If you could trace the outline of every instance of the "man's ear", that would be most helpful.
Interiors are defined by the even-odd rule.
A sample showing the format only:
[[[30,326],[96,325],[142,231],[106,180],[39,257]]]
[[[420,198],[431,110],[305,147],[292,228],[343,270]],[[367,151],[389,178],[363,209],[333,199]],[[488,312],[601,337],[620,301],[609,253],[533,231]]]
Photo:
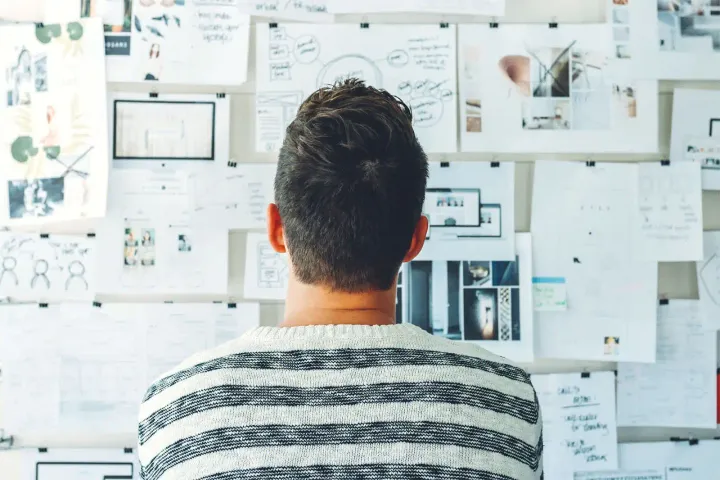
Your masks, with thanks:
[[[267,210],[267,230],[269,243],[277,253],[287,253],[284,237],[283,227],[278,208],[274,203],[269,203]]]
[[[411,241],[410,247],[403,261],[404,262],[410,262],[419,254],[423,247],[425,242],[429,224],[427,217],[425,215],[421,215],[416,225]]]

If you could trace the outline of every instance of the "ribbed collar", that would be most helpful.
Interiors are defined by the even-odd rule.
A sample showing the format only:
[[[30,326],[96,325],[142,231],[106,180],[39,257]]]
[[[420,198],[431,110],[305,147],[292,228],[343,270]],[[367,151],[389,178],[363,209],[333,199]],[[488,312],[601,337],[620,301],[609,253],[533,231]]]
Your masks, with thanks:
[[[308,338],[318,339],[326,338],[404,338],[429,335],[423,330],[411,324],[379,325],[322,325],[287,327],[258,327],[247,332],[242,336],[245,338],[266,339],[285,339]]]

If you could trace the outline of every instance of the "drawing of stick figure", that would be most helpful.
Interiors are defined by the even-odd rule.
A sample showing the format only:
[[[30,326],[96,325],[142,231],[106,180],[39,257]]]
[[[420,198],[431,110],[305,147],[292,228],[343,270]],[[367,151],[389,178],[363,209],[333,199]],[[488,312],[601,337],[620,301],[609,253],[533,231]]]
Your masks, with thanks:
[[[65,285],[65,290],[68,291],[71,283],[75,278],[78,282],[81,282],[84,286],[84,290],[88,290],[88,284],[84,276],[86,270],[84,265],[81,261],[77,260],[73,260],[68,266],[68,271],[70,275],[67,279]]]
[[[2,261],[2,270],[0,274],[0,285],[2,285],[6,277],[11,278],[10,282],[12,280],[17,287],[19,281],[15,272],[15,268],[17,265],[17,260],[13,257],[4,257]]]
[[[34,275],[32,279],[30,284],[31,288],[35,288],[36,283],[38,279],[42,279],[42,283],[44,284],[46,289],[50,289],[50,283],[48,278],[47,273],[49,269],[49,265],[47,261],[43,259],[40,259],[35,261],[33,269],[34,271]]]

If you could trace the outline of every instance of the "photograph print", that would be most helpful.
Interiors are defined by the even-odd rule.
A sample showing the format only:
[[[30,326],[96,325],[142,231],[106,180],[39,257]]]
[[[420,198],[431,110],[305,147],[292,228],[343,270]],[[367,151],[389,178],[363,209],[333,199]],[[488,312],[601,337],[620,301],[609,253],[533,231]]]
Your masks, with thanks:
[[[52,178],[43,178],[31,180],[12,180],[8,181],[9,202],[9,216],[11,219],[43,217],[52,215],[55,210],[62,207],[64,202],[64,177],[56,177]]]
[[[657,17],[659,33],[659,47],[661,51],[670,51],[704,53],[720,52],[720,0],[657,0]]]

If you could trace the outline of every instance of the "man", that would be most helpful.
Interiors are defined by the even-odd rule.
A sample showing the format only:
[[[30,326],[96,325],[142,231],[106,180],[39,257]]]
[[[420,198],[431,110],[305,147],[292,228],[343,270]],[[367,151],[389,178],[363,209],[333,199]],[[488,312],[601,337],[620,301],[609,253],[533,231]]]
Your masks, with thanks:
[[[542,478],[542,442],[539,404],[526,372],[474,345],[437,338],[410,324],[395,325],[396,280],[401,263],[412,260],[422,249],[429,223],[422,213],[428,168],[427,159],[413,131],[411,112],[401,100],[354,79],[316,91],[303,103],[288,130],[280,153],[275,183],[275,203],[268,207],[268,236],[275,251],[289,254],[291,269],[284,320],[280,327],[260,327],[216,349],[194,356],[149,387],[140,411],[139,452],[145,480],[176,479],[228,480],[233,479],[333,480],[356,479],[533,480]]]

